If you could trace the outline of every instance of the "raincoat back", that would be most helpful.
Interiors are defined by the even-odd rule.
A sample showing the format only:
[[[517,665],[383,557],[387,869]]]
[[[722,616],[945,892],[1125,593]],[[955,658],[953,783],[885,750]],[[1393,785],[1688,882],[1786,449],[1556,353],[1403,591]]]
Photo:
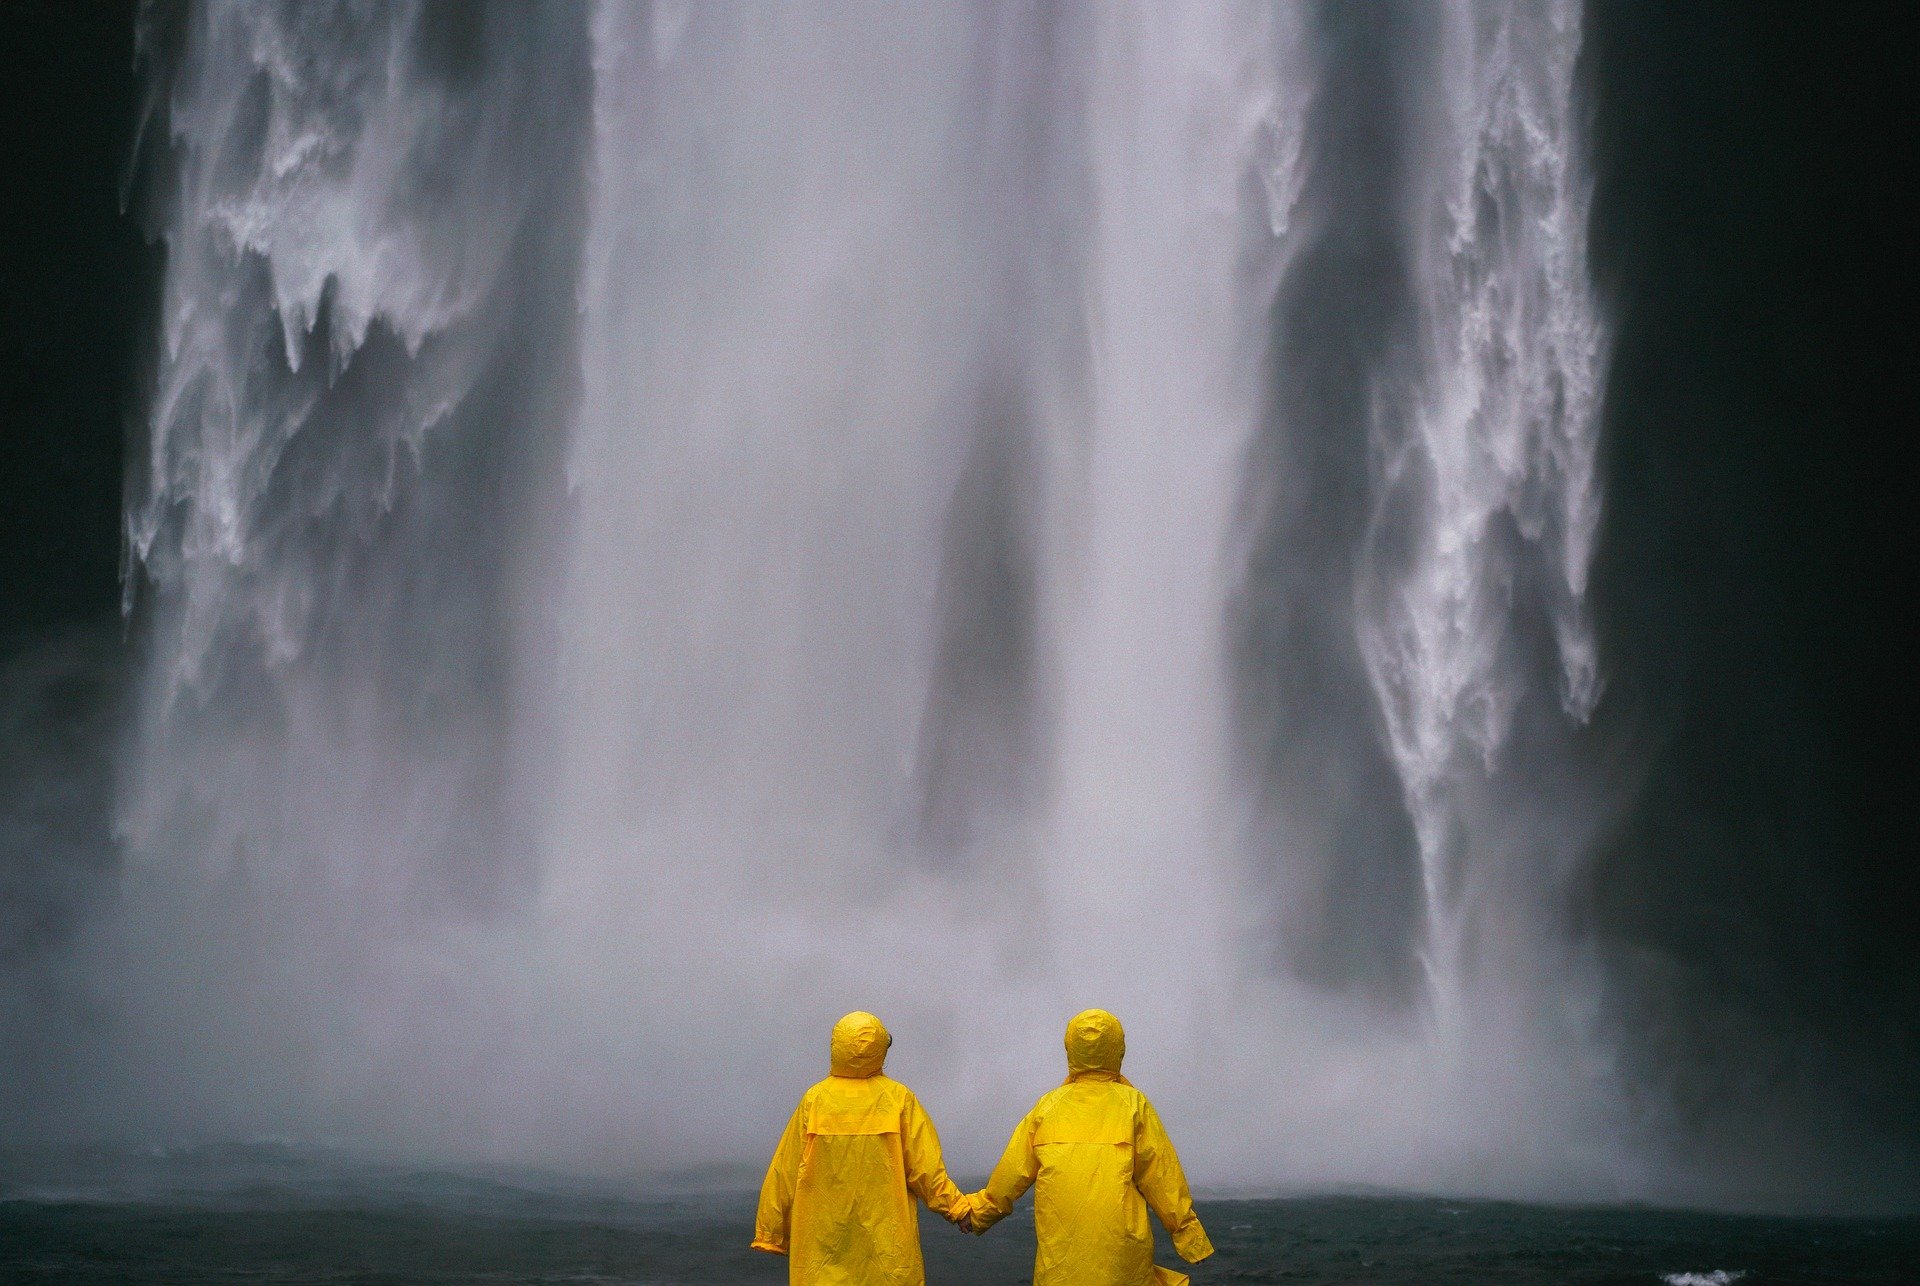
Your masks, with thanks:
[[[982,1231],[1007,1214],[1027,1188],[1033,1187],[1036,1248],[1033,1286],[1176,1286],[1189,1280],[1185,1275],[1155,1265],[1149,1210],[1161,1219],[1182,1258],[1193,1263],[1211,1254],[1213,1248],[1193,1208],[1189,1187],[1176,1153],[1152,1104],[1118,1072],[1125,1042],[1117,1019],[1097,1009],[1076,1017],[1067,1034],[1069,1075],[1065,1084],[1043,1096],[1016,1128],[986,1187],[971,1197],[973,1226]]]
[[[920,1286],[924,1281],[915,1198],[950,1219],[967,1210],[966,1200],[946,1174],[936,1131],[910,1089],[880,1073],[889,1039],[876,1018],[856,1013],[835,1026],[831,1076],[806,1090],[790,1119],[763,1182],[753,1247],[790,1256],[790,1281],[798,1286]]]

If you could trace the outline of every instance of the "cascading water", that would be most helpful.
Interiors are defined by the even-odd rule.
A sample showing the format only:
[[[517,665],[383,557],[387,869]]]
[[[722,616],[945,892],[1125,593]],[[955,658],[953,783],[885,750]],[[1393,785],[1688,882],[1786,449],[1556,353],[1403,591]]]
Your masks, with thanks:
[[[151,585],[151,661],[142,739],[124,813],[134,853],[174,861],[323,866],[376,902],[424,893],[415,883],[443,857],[446,877],[460,884],[501,837],[447,834],[492,807],[485,795],[503,767],[478,763],[502,742],[513,611],[507,579],[545,447],[526,441],[526,422],[558,414],[568,353],[528,354],[536,340],[566,340],[565,296],[540,278],[571,258],[538,217],[566,206],[582,77],[566,68],[579,38],[567,25],[508,14],[431,24],[416,11],[213,6],[194,11],[181,31],[149,30],[147,56],[177,60],[163,84],[171,173],[162,208],[167,249],[157,389],[127,517],[130,552]],[[160,834],[205,800],[204,826],[183,847]],[[519,163],[514,154],[532,142],[556,150],[548,170]],[[489,497],[501,474],[521,470],[521,496]]]
[[[1557,654],[1562,711],[1582,723],[1598,698],[1599,670],[1582,600],[1599,514],[1594,478],[1601,335],[1585,270],[1586,193],[1578,165],[1573,68],[1578,46],[1578,5],[1490,5],[1448,9],[1440,39],[1440,106],[1429,157],[1417,180],[1408,259],[1421,309],[1412,387],[1381,396],[1375,418],[1376,534],[1361,644],[1380,703],[1418,841],[1425,911],[1424,970],[1443,1017],[1458,1005],[1472,934],[1501,931],[1486,919],[1515,910],[1482,890],[1495,856],[1468,792],[1501,770],[1519,704],[1544,695],[1530,688],[1527,649],[1542,643]],[[1550,870],[1560,837],[1537,837],[1534,854],[1547,888],[1564,888],[1565,869]],[[1521,637],[1539,619],[1551,625],[1544,641]]]
[[[1243,201],[1276,136],[1298,131],[1277,77],[1280,17],[1228,6],[1207,12],[1105,10],[1092,25],[1087,102],[1090,189],[1083,285],[1087,352],[1084,401],[1050,421],[1048,550],[1042,597],[1055,728],[1043,838],[1054,972],[1077,995],[1115,997],[1153,1022],[1160,1039],[1187,1049],[1202,1038],[1230,984],[1234,866],[1227,816],[1223,602],[1231,512],[1239,468],[1261,406],[1258,334],[1273,247],[1263,215]],[[1181,947],[1143,970],[1138,947],[1113,949],[1145,932]]]
[[[903,1038],[894,1066],[936,1109],[963,1169],[984,1164],[1012,1112],[1057,1073],[1059,1020],[1088,1003],[1114,1007],[1197,1172],[1253,1184],[1379,1181],[1538,1190],[1615,1180],[1555,1157],[1611,1125],[1590,1091],[1496,1079],[1463,1108],[1462,1087],[1569,1034],[1452,998],[1585,984],[1554,913],[1577,848],[1563,744],[1598,684],[1579,603],[1594,529],[1593,412],[1601,342],[1586,289],[1572,83],[1577,8],[1355,11],[1243,6],[696,6],[200,7],[153,41],[171,140],[163,355],[129,526],[149,669],[123,819],[138,874],[82,970],[131,1014],[109,1091],[179,1127],[374,1136],[426,1151],[656,1170],[714,1155],[750,1163],[818,1057],[824,1021],[857,1004],[882,1010]],[[255,1088],[234,1100],[185,1089],[218,1055]],[[1413,79],[1435,110],[1366,92],[1383,68]],[[1416,959],[1449,1030],[1438,1033],[1401,977]],[[1340,265],[1379,263],[1380,291]]]

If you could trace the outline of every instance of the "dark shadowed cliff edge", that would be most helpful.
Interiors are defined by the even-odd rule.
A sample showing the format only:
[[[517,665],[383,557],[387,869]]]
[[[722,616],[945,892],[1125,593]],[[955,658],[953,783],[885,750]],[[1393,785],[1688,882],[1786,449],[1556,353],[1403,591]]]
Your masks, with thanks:
[[[1873,1205],[1909,1205],[1919,1193],[1920,1057],[1920,864],[1914,860],[1911,733],[1898,699],[1913,652],[1909,433],[1913,216],[1903,197],[1915,157],[1910,69],[1887,7],[1683,6],[1603,0],[1588,7],[1588,51],[1595,112],[1594,271],[1617,328],[1604,439],[1606,517],[1593,583],[1609,684],[1594,738],[1630,795],[1593,867],[1588,912],[1608,951],[1628,1047],[1683,1120],[1758,1181]]]

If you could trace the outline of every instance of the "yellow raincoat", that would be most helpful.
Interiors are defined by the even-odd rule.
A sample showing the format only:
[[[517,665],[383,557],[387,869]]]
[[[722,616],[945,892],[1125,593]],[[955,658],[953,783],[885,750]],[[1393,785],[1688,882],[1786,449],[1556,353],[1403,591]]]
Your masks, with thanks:
[[[969,1203],[947,1176],[936,1131],[909,1088],[880,1074],[892,1038],[872,1014],[857,1012],[844,1016],[832,1030],[830,1076],[805,1091],[774,1154],[761,1190],[753,1248],[790,1256],[790,1283],[859,1286],[920,1286],[924,1281],[915,1197],[954,1222],[964,1221]]]
[[[981,1232],[1009,1213],[1022,1193],[1034,1186],[1037,1249],[1033,1286],[1177,1286],[1190,1278],[1152,1263],[1154,1244],[1147,1216],[1149,1206],[1170,1233],[1176,1250],[1187,1262],[1199,1262],[1214,1250],[1196,1214],[1181,1164],[1152,1104],[1119,1073],[1125,1046],[1120,1021],[1103,1010],[1087,1010],[1070,1020],[1065,1037],[1069,1074],[1065,1083],[1040,1099],[1016,1129],[986,1188],[969,1196],[973,1231]]]

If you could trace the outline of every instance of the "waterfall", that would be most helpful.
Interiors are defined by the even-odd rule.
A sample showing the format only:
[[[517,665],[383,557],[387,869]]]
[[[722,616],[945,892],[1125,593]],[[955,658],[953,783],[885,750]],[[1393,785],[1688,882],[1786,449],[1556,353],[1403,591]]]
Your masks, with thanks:
[[[505,9],[456,14],[416,6],[260,8],[215,4],[192,9],[173,31],[153,12],[142,49],[159,66],[153,129],[165,128],[168,171],[155,213],[166,248],[157,378],[145,438],[134,458],[126,530],[149,655],[138,752],[122,810],[135,857],[323,869],[369,902],[489,901],[509,821],[493,815],[504,801],[515,607],[509,576],[545,451],[526,430],[563,404],[568,294],[547,280],[570,256],[547,219],[567,214],[582,72],[569,66],[577,36],[568,22]]]
[[[1086,354],[1081,397],[1051,424],[1045,603],[1055,735],[1045,844],[1057,966],[1069,986],[1150,1012],[1183,1042],[1200,1039],[1230,981],[1238,871],[1230,816],[1224,600],[1239,476],[1263,406],[1261,332],[1283,251],[1282,222],[1304,95],[1284,73],[1291,15],[1231,4],[1204,11],[1151,6],[1098,9],[1090,38],[1086,144],[1091,175],[1082,270]],[[1181,944],[1162,957],[1153,944]],[[1143,970],[1139,951],[1159,959]]]
[[[1447,9],[1439,38],[1437,111],[1414,187],[1408,258],[1420,311],[1410,386],[1379,397],[1373,429],[1375,513],[1361,640],[1418,841],[1426,925],[1421,954],[1428,985],[1443,1014],[1455,1008],[1474,946],[1469,937],[1501,933],[1498,917],[1516,913],[1485,888],[1496,856],[1487,811],[1515,806],[1468,799],[1476,787],[1503,773],[1519,705],[1553,696],[1528,651],[1552,653],[1560,712],[1574,724],[1585,722],[1599,695],[1598,665],[1583,598],[1599,515],[1595,468],[1602,338],[1585,266],[1586,186],[1579,160],[1573,77],[1580,9],[1571,3],[1540,6],[1489,4]],[[1517,860],[1536,864],[1535,879],[1562,890],[1566,871],[1552,869],[1557,837],[1540,837]],[[1543,639],[1524,635],[1542,620],[1549,626]]]
[[[1214,1174],[1250,1182],[1457,1181],[1507,1189],[1569,1183],[1553,1149],[1592,1125],[1583,1093],[1497,1079],[1465,1109],[1460,1086],[1567,1034],[1533,1010],[1492,1028],[1456,999],[1478,985],[1586,988],[1556,910],[1581,851],[1568,738],[1597,698],[1599,669],[1581,604],[1597,519],[1592,440],[1603,343],[1586,282],[1584,181],[1573,107],[1578,6],[714,5],[606,2],[595,7],[199,5],[147,34],[166,179],[155,217],[168,251],[155,389],[127,514],[144,697],[121,808],[137,875],[88,969],[99,980],[147,959],[116,1085],[165,1066],[137,1098],[192,1126],[377,1134],[395,1146],[620,1168],[758,1156],[757,1122],[816,1070],[823,1015],[875,1007],[904,1038],[894,1068],[937,1103],[950,1143],[983,1150],[1057,1064],[1059,1020],[1090,1003],[1117,1009],[1134,1033],[1132,1061]],[[220,1033],[254,1091],[224,1106],[185,1091],[212,1057],[170,1048],[176,1032]],[[1431,1058],[1441,1037],[1484,1061]]]

